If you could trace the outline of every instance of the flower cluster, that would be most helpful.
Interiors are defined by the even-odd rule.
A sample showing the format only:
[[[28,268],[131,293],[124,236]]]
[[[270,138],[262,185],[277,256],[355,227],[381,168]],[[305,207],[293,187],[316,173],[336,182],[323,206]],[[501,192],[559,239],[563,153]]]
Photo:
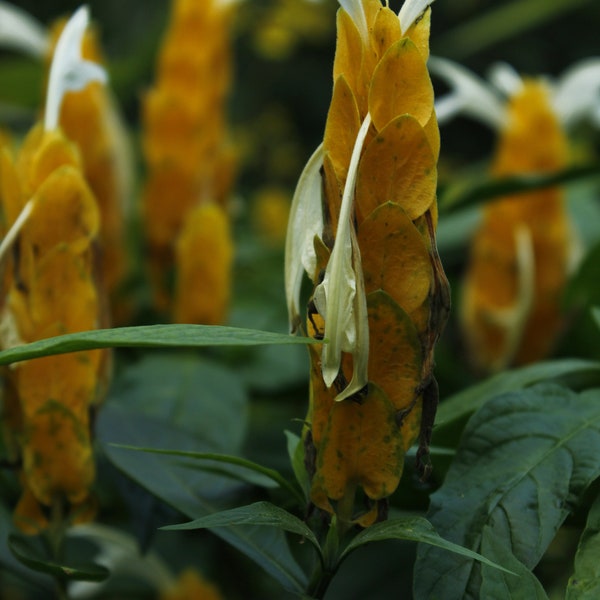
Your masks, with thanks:
[[[11,249],[3,275],[1,339],[3,349],[61,334],[94,329],[100,325],[101,304],[94,273],[96,240],[100,225],[100,216],[95,198],[85,178],[79,150],[57,125],[64,93],[84,88],[92,81],[104,81],[104,72],[97,64],[83,60],[80,53],[82,39],[88,23],[87,11],[80,8],[66,26],[56,46],[50,74],[44,122],[36,125],[25,139],[15,161],[6,147],[2,149],[0,169],[2,212],[6,233],[2,245],[2,254]],[[107,354],[98,350],[43,358],[14,365],[6,374],[5,421],[15,458],[22,464],[23,493],[15,511],[16,522],[26,531],[34,532],[48,525],[42,506],[62,512],[69,504],[74,521],[89,518],[95,508],[90,489],[95,473],[90,430],[90,415],[99,397],[107,364]]]
[[[548,187],[489,202],[483,209],[482,221],[471,243],[470,256],[464,283],[461,316],[467,348],[473,364],[482,370],[498,371],[512,364],[520,365],[535,362],[549,354],[563,325],[561,298],[576,247],[562,187]],[[495,177],[528,174],[551,174],[566,168],[569,163],[569,146],[567,128],[596,110],[594,98],[600,85],[600,65],[596,60],[574,67],[556,84],[542,78],[522,78],[506,65],[497,65],[491,74],[496,87],[488,86],[460,66],[439,58],[431,60],[431,68],[453,86],[453,90],[436,103],[440,120],[447,120],[458,112],[470,113],[500,131],[490,173]]]
[[[225,321],[230,291],[230,274],[233,251],[226,204],[233,181],[234,159],[232,150],[227,141],[224,105],[230,82],[231,61],[229,35],[233,4],[224,0],[212,0],[200,3],[193,0],[174,0],[171,22],[163,44],[158,62],[156,84],[144,97],[143,116],[144,130],[143,149],[149,172],[142,200],[142,207],[148,244],[150,267],[157,308],[172,311],[176,321],[217,324]],[[170,281],[173,270],[175,279],[174,300]]]
[[[427,2],[406,1],[398,16],[378,0],[343,2],[338,14],[333,93],[322,146],[311,158],[297,188],[288,231],[286,263],[288,306],[293,327],[299,326],[299,300],[303,269],[309,274],[315,286],[308,312],[308,332],[325,343],[311,348],[311,397],[306,438],[317,454],[312,485],[312,499],[318,507],[333,512],[333,502],[347,507],[359,487],[372,502],[366,514],[344,515],[368,525],[377,517],[379,501],[390,495],[398,485],[406,451],[421,434],[420,459],[424,459],[437,392],[433,371],[433,347],[445,323],[449,306],[449,288],[437,254],[435,241],[437,162],[440,138],[434,111],[433,91],[427,68],[430,13]]]

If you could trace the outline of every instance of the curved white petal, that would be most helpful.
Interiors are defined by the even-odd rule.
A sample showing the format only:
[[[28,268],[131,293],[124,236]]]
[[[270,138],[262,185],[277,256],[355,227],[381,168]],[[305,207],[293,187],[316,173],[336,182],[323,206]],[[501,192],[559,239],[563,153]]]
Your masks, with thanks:
[[[349,14],[357,28],[364,42],[368,41],[368,28],[362,0],[338,0],[343,9]]]
[[[289,319],[292,333],[296,330],[300,322],[299,308],[300,294],[304,269],[311,277],[315,277],[316,263],[316,257],[314,249],[314,236],[322,237],[323,227],[321,169],[323,158],[323,150],[321,144],[309,159],[301,174],[293,197],[288,224],[285,249],[285,288]]]
[[[405,0],[399,12],[399,17],[402,35],[412,26],[412,25],[425,11],[433,2],[435,0]]]
[[[590,117],[600,124],[600,58],[590,58],[575,65],[565,72],[555,85],[552,103],[555,110],[566,127],[570,126],[582,118]]]
[[[89,21],[89,12],[87,6],[81,6],[73,15],[66,25],[57,43],[50,70],[46,104],[46,109],[44,125],[46,130],[54,130],[58,125],[61,105],[65,93],[72,91],[79,91],[92,81],[106,82],[107,78],[105,70],[98,64],[83,59],[81,53],[82,40]]]
[[[453,90],[449,95],[436,100],[436,113],[439,123],[446,121],[460,113],[471,116],[496,129],[502,128],[506,124],[507,116],[505,106],[500,98],[487,83],[465,68],[449,60],[437,57],[430,57],[428,63],[430,72],[445,80]]]
[[[30,15],[21,9],[6,2],[0,1],[0,46],[7,47],[22,51],[36,58],[41,58],[46,54],[49,43],[49,37],[44,27]]]
[[[368,312],[360,252],[354,229],[351,227],[351,236],[352,252],[356,282],[356,288],[353,303],[355,339],[354,345],[351,351],[353,358],[353,371],[351,380],[346,388],[336,396],[335,401],[341,401],[359,392],[368,384],[369,334]]]
[[[362,326],[358,321],[359,316],[355,309],[355,296],[357,292],[357,271],[361,269],[359,253],[353,251],[352,232],[352,212],[355,187],[359,160],[363,146],[371,121],[368,113],[357,135],[352,154],[342,200],[335,242],[326,270],[324,280],[315,290],[314,300],[318,311],[325,319],[324,342],[321,361],[323,378],[328,388],[332,385],[340,369],[342,351],[355,354],[357,350],[357,325]],[[368,345],[366,351],[368,357]]]
[[[516,259],[517,273],[517,297],[514,306],[503,310],[499,310],[489,315],[490,321],[504,328],[506,335],[505,347],[503,353],[492,366],[493,370],[498,371],[510,364],[514,358],[523,336],[525,326],[532,310],[535,297],[535,257],[531,230],[525,225],[520,223],[515,232]]]
[[[523,86],[523,80],[516,70],[510,65],[504,62],[493,64],[489,71],[488,76],[489,81],[500,91],[506,96],[510,97],[520,92]]]

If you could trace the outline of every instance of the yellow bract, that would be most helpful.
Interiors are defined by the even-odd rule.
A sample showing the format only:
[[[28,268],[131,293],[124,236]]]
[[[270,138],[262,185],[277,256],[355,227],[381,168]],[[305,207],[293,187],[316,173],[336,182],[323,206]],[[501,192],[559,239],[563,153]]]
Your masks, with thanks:
[[[223,323],[226,317],[231,288],[230,274],[233,257],[233,246],[228,217],[223,208],[213,202],[198,206],[189,212],[184,225],[179,235],[176,248],[176,260],[178,267],[175,295],[174,319],[177,323],[202,323],[212,325]]]
[[[541,359],[548,354],[561,327],[560,296],[566,280],[570,248],[570,230],[562,191],[556,187],[505,198],[485,206],[482,224],[472,244],[469,268],[466,276],[462,316],[465,333],[473,363],[484,370],[498,370],[512,363],[522,364]],[[549,93],[544,84],[531,80],[524,82],[523,89],[512,98],[508,106],[508,123],[500,138],[492,169],[493,175],[504,176],[525,173],[550,173],[565,167],[567,162],[567,140],[549,101]],[[519,257],[518,230],[526,232],[533,250],[533,273],[523,279],[523,259]],[[525,306],[521,301],[524,294],[532,294],[532,302]]]
[[[175,318],[214,323],[223,321],[226,316],[226,300],[230,294],[222,291],[213,294],[210,280],[195,280],[188,277],[201,277],[198,257],[185,256],[184,252],[202,247],[206,267],[215,251],[219,257],[205,274],[214,279],[217,269],[230,269],[231,260],[224,257],[222,249],[231,244],[228,228],[220,227],[210,233],[208,224],[199,227],[197,207],[205,202],[219,205],[222,216],[233,184],[235,156],[227,140],[225,105],[231,74],[230,30],[232,15],[231,3],[209,0],[202,2],[186,0],[173,0],[171,21],[158,58],[156,84],[143,98],[143,150],[149,171],[142,199],[142,209],[148,246],[149,269],[155,295],[155,306],[162,311],[175,311]],[[177,307],[173,308],[173,292],[170,275],[175,272]],[[220,285],[228,282],[231,275],[228,271],[219,276]],[[215,237],[217,231],[227,236],[220,240]],[[192,240],[192,236],[208,236],[203,239]],[[201,303],[195,310],[191,304],[195,301]],[[209,243],[217,244],[215,250],[209,249]],[[187,288],[190,297],[184,300]],[[212,297],[215,305],[209,308]],[[193,227],[187,221],[194,220]]]
[[[405,453],[430,423],[421,424],[423,398],[432,391],[433,347],[445,323],[449,306],[449,289],[435,248],[437,161],[439,150],[439,133],[433,107],[433,91],[426,66],[429,32],[429,10],[402,35],[398,16],[378,0],[362,0],[369,34],[365,39],[349,14],[340,8],[337,19],[338,33],[334,69],[334,87],[323,142],[323,208],[326,219],[322,240],[315,239],[316,269],[309,274],[317,286],[330,261],[330,253],[342,228],[340,210],[353,175],[351,161],[360,127],[371,119],[356,170],[350,225],[356,243],[351,266],[357,275],[356,294],[360,294],[359,280],[362,275],[368,315],[368,387],[339,402],[335,400],[353,376],[360,351],[342,353],[340,372],[330,388],[325,383],[321,361],[326,359],[319,346],[311,346],[311,391],[306,440],[317,451],[311,498],[318,507],[331,512],[347,509],[348,500],[360,488],[372,502],[369,508],[352,514],[351,518],[366,527],[379,515],[379,501],[393,493],[401,477]],[[322,336],[331,306],[323,316],[310,307],[307,324],[309,335]],[[421,435],[424,451],[428,441],[426,433]]]

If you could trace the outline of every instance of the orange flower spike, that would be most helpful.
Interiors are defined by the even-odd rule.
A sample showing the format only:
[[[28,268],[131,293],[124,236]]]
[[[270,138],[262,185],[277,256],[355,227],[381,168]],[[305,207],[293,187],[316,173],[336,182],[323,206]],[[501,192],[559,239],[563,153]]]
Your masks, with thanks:
[[[334,90],[326,125],[323,147],[312,156],[301,178],[292,205],[286,249],[286,289],[291,322],[295,327],[299,291],[298,264],[306,270],[316,285],[308,316],[308,334],[325,339],[324,345],[311,348],[311,396],[307,420],[313,425],[304,438],[317,452],[311,499],[321,508],[334,512],[343,520],[354,519],[367,526],[378,516],[380,502],[395,490],[401,476],[405,451],[420,437],[419,461],[423,468],[438,393],[433,374],[433,348],[445,323],[449,307],[449,289],[435,246],[437,162],[439,139],[433,107],[433,91],[425,63],[428,54],[429,2],[408,0],[398,16],[377,0],[339,0],[344,10],[338,11],[338,34],[334,72]],[[372,503],[367,513],[352,513],[353,496],[360,487]]]
[[[125,276],[127,269],[127,257],[125,247],[125,210],[131,191],[131,175],[132,167],[127,137],[114,101],[105,85],[98,81],[91,82],[83,89],[66,93],[62,102],[59,121],[61,128],[67,137],[78,146],[81,155],[85,177],[96,198],[101,216],[100,238],[102,283],[117,309],[118,288]],[[84,59],[100,64],[104,62],[95,29],[88,27],[82,42],[81,54]],[[50,35],[51,41],[48,48],[47,56],[50,63],[58,39],[65,25],[65,20],[61,20],[53,26]]]
[[[48,98],[44,124],[36,126],[25,139],[15,165],[3,153],[2,162],[2,202],[9,230],[2,243],[3,256],[11,245],[18,244],[19,251],[13,254],[2,314],[2,346],[7,347],[65,333],[94,329],[98,326],[99,302],[93,274],[93,248],[100,222],[96,201],[84,178],[77,148],[65,138],[58,125],[62,97],[69,90],[84,87],[90,80],[103,79],[104,75],[97,65],[81,60],[81,40],[88,21],[87,9],[79,9],[68,23],[59,41],[50,74]],[[24,493],[14,514],[18,524],[31,533],[48,525],[38,508],[66,500],[79,516],[90,516],[91,499],[89,490],[94,477],[90,432],[89,411],[97,396],[103,352],[92,351],[43,358],[18,364],[8,372],[9,383],[18,408],[20,423],[16,434],[23,460]]]
[[[222,600],[222,595],[217,587],[213,584],[209,582],[196,571],[190,568],[182,572],[172,586],[161,592],[160,596],[160,600]]]
[[[472,245],[470,266],[465,282],[463,320],[471,355],[480,367],[493,370],[501,369],[509,364],[525,364],[542,358],[548,354],[561,327],[560,294],[566,282],[570,247],[570,228],[564,204],[564,194],[560,188],[551,188],[489,203],[484,210],[483,223]],[[507,125],[501,134],[492,169],[493,175],[504,176],[530,172],[549,173],[567,167],[567,136],[550,104],[548,91],[543,83],[525,79],[522,90],[509,101]]]
[[[178,278],[174,240],[183,232],[188,213],[202,202],[213,202],[225,207],[233,183],[235,157],[227,141],[225,111],[225,102],[231,79],[231,52],[229,35],[233,13],[231,1],[213,0],[201,3],[188,0],[173,0],[171,21],[158,59],[156,84],[144,97],[143,116],[145,131],[143,147],[149,173],[142,199],[142,207],[149,249],[149,269],[155,293],[155,303],[160,310],[168,310],[172,301],[170,288],[163,274],[174,269]],[[197,285],[190,281],[181,285]]]

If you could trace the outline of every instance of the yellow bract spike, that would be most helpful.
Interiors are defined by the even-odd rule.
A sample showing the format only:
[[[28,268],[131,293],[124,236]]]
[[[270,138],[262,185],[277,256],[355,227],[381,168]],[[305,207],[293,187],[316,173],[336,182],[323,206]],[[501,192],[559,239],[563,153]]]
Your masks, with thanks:
[[[47,132],[39,124],[26,137],[15,166],[3,153],[2,160],[2,206],[9,227],[18,221],[17,206],[31,208],[13,242],[18,248],[18,252],[8,254],[9,267],[4,282],[5,297],[2,314],[1,342],[3,348],[62,334],[94,329],[99,325],[100,303],[93,273],[93,247],[99,227],[99,214],[95,199],[82,175],[78,152],[59,130]],[[100,372],[106,365],[104,351],[90,351],[49,357],[17,364],[6,373],[9,388],[10,432],[23,459],[24,492],[15,512],[16,522],[30,532],[46,526],[36,503],[48,506],[63,499],[76,506],[80,518],[84,517],[83,507],[91,507],[90,488],[94,478],[89,416],[90,408],[97,400],[99,388],[103,385]]]
[[[434,244],[437,219],[436,189],[439,134],[433,106],[433,89],[427,72],[429,9],[402,35],[398,16],[378,0],[363,0],[362,5],[348,4],[350,10],[362,19],[362,6],[369,34],[342,9],[337,14],[338,35],[334,67],[334,87],[323,143],[322,181],[324,225],[322,233],[315,238],[316,270],[309,273],[316,287],[313,300],[308,306],[307,333],[325,342],[308,348],[311,360],[310,402],[304,441],[316,456],[311,498],[323,511],[336,512],[339,519],[368,526],[378,518],[380,501],[395,491],[402,473],[405,452],[420,437],[419,461],[424,473],[428,470],[422,461],[427,452],[437,391],[433,373],[433,349],[449,315],[449,287]],[[361,488],[371,502],[362,512],[353,510],[355,493]],[[362,302],[367,314],[367,327],[359,341],[360,321],[356,309]],[[357,370],[365,367],[367,386],[356,386]],[[332,339],[342,356],[333,358]],[[340,310],[346,310],[346,319],[340,317]]]
[[[497,370],[512,364],[523,364],[543,358],[550,350],[561,327],[560,296],[566,281],[570,247],[570,229],[562,191],[558,188],[549,188],[502,199],[485,205],[482,225],[472,244],[468,271],[466,276],[462,317],[466,339],[474,364],[485,370]],[[567,162],[567,139],[549,102],[549,93],[544,84],[531,80],[525,80],[522,90],[513,97],[508,105],[508,120],[506,128],[501,134],[492,170],[497,177],[523,173],[549,173],[565,167]],[[531,240],[533,264],[527,284],[519,283],[519,274],[523,272],[516,235],[519,228],[525,228]],[[530,288],[534,299],[525,307],[522,300]],[[515,312],[515,318],[503,319],[498,316]]]
[[[207,281],[193,282],[190,274],[203,270],[214,279],[218,268],[230,269],[231,260],[225,257],[225,244],[231,244],[230,233],[225,234],[226,242],[218,239],[208,228],[214,221],[214,214],[202,227],[198,222],[198,215],[204,213],[197,206],[206,203],[220,205],[223,218],[234,179],[236,155],[227,139],[225,105],[231,77],[230,31],[233,14],[232,4],[213,0],[200,3],[187,0],[173,0],[171,20],[157,61],[157,76],[155,86],[144,96],[143,107],[144,134],[142,144],[149,172],[142,198],[142,209],[148,246],[149,269],[155,296],[155,305],[159,310],[174,312],[176,321],[222,323],[226,317],[227,292],[220,290],[214,298],[215,307],[209,308],[210,295],[197,289],[212,285]],[[218,253],[219,257],[211,266],[200,267],[200,257],[182,255],[200,248],[209,256]],[[229,281],[230,275],[229,271],[219,276],[219,286]],[[177,289],[173,290],[170,275],[175,271]],[[192,306],[193,299],[202,302],[195,310]],[[208,246],[210,241],[219,244],[213,251]],[[186,268],[186,273],[177,273],[177,268]],[[192,286],[186,294],[183,285]],[[192,235],[205,236],[194,240]]]

